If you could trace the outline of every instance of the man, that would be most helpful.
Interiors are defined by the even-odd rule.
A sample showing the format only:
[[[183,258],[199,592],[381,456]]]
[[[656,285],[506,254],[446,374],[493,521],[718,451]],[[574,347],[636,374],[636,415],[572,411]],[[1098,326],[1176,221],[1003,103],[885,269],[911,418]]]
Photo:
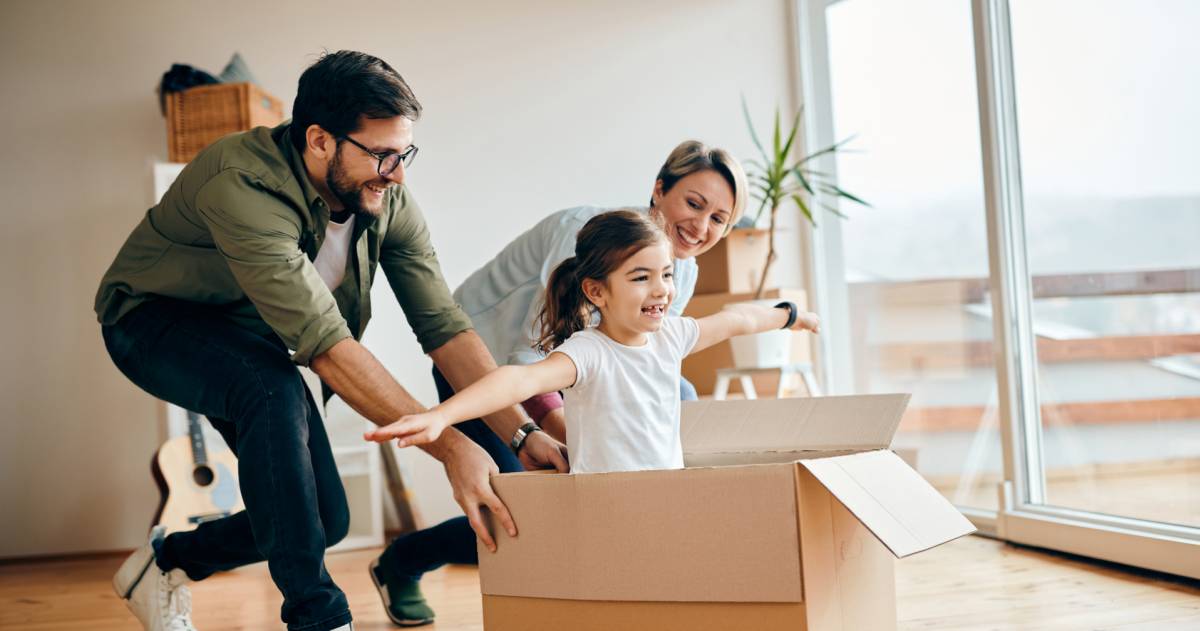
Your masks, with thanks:
[[[197,156],[133,231],[103,279],[95,303],[107,349],[119,369],[137,385],[157,397],[206,415],[239,457],[240,484],[246,511],[164,537],[161,528],[122,565],[113,584],[147,629],[192,629],[186,582],[264,559],[283,598],[281,617],[291,630],[350,629],[351,615],[345,597],[323,567],[324,549],[346,536],[349,509],[316,403],[303,383],[296,365],[309,365],[327,387],[365,417],[381,425],[423,409],[359,342],[370,315],[370,291],[377,265],[382,268],[421,345],[454,388],[462,388],[495,368],[494,361],[447,290],[422,214],[402,181],[416,154],[412,128],[422,109],[404,80],[386,62],[362,53],[343,51],[325,55],[301,75],[291,122],[272,129],[262,128],[224,138]],[[495,549],[478,507],[491,509],[510,536],[517,534],[512,519],[488,483],[496,464],[481,448],[455,430],[425,450],[443,462],[456,497],[482,542]],[[518,453],[526,466],[566,468],[561,444],[529,427],[515,407],[484,420],[504,439],[529,433]],[[390,587],[385,576],[380,588],[387,602]]]

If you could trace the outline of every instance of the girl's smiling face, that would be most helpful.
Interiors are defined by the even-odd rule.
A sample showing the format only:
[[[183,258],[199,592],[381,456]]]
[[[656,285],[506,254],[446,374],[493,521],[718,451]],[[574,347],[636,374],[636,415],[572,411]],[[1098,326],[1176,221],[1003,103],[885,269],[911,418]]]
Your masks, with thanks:
[[[582,284],[585,295],[601,312],[600,330],[619,343],[631,346],[640,346],[646,342],[645,335],[660,330],[675,291],[673,277],[673,260],[671,244],[664,240],[656,244],[642,248],[628,258],[602,282],[592,279],[585,279]]]

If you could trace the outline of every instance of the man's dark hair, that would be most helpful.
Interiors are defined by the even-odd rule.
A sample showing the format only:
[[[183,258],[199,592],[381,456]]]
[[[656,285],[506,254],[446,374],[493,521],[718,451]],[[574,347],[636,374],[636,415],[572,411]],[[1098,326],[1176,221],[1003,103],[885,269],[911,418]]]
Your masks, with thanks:
[[[336,137],[340,138],[358,129],[360,116],[376,119],[403,116],[414,121],[420,116],[421,106],[405,81],[393,68],[381,59],[361,52],[344,50],[324,54],[301,75],[293,108],[290,133],[293,144],[298,151],[303,152],[306,142],[306,130],[313,124],[318,125]]]

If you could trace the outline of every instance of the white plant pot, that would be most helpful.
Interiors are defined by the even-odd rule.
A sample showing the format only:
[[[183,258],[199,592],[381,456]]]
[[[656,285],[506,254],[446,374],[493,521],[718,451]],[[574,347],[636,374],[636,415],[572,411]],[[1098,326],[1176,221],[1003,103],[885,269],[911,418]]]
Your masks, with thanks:
[[[791,344],[792,330],[779,329],[751,335],[735,337],[730,340],[734,364],[735,368],[777,368],[791,364]],[[761,300],[759,301],[749,301],[745,304],[756,304],[771,307],[779,301]]]

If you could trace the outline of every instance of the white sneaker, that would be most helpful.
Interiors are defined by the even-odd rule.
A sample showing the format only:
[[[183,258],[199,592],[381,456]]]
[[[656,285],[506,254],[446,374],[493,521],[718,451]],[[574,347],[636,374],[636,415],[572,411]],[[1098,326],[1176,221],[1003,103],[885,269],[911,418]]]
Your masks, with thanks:
[[[189,580],[182,570],[161,571],[155,563],[154,545],[165,537],[165,527],[160,525],[153,528],[148,542],[128,557],[113,578],[113,587],[119,597],[126,600],[126,604],[147,631],[197,631],[190,620],[191,600],[190,591],[185,584]]]

